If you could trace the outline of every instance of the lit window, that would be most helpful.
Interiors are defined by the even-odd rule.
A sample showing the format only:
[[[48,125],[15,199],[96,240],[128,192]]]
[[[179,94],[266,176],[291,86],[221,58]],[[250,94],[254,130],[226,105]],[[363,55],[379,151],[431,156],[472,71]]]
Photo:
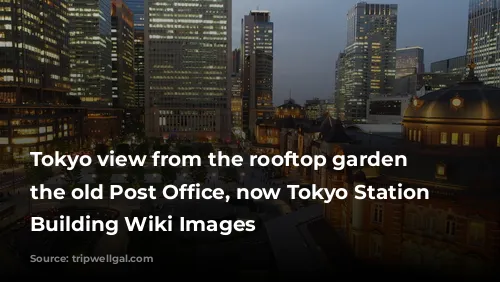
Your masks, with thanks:
[[[458,140],[459,134],[457,133],[452,133],[451,136],[451,144],[454,145],[458,145]]]
[[[437,167],[436,172],[437,176],[445,176],[446,174],[446,166],[443,164],[438,164]]]
[[[447,144],[447,133],[445,132],[441,132],[440,137],[440,144]]]
[[[418,132],[418,142],[421,142],[422,133],[420,129]]]
[[[470,144],[470,134],[468,133],[464,133],[463,136],[463,145],[465,146],[469,146]]]
[[[500,135],[498,135],[497,138],[497,147],[500,147]]]

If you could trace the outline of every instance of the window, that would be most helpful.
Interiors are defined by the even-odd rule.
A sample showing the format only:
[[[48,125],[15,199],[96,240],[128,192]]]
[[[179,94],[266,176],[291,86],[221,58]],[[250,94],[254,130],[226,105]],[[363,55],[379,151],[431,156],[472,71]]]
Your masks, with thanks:
[[[470,134],[468,133],[464,133],[463,136],[463,141],[462,139],[463,146],[469,146],[470,144]]]
[[[456,221],[454,217],[449,215],[446,221],[445,231],[446,235],[452,236],[455,235],[456,227]]]
[[[445,132],[441,132],[440,137],[440,144],[447,144],[447,133]]]
[[[442,164],[438,164],[437,166],[436,173],[439,176],[445,176],[446,174],[446,165]]]
[[[372,235],[370,239],[370,256],[375,257],[381,257],[382,255],[382,237],[379,235]]]
[[[481,222],[470,222],[469,225],[468,236],[469,240],[469,244],[477,246],[480,246],[484,244],[485,238],[485,224]]]
[[[418,140],[416,141],[421,142],[422,132],[421,130],[418,130]]]
[[[500,147],[500,135],[498,135],[497,138],[497,147]]]
[[[374,204],[373,207],[372,215],[373,223],[381,224],[383,221],[383,205],[381,204]]]
[[[451,136],[451,144],[454,145],[458,145],[459,134],[457,133],[452,133]]]

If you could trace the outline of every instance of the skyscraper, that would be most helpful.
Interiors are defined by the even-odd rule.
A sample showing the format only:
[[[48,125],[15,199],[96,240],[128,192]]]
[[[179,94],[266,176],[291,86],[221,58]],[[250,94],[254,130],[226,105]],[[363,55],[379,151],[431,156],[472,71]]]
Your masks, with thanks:
[[[498,71],[498,65],[500,58],[500,40],[499,42],[500,32],[497,27],[500,23],[500,0],[492,0],[488,1],[480,0],[469,0],[469,22],[467,48],[468,61],[470,61],[474,51],[475,55],[473,59],[476,65],[474,70],[477,77],[486,84],[494,85],[500,87],[500,75]]]
[[[424,49],[421,47],[408,47],[404,48],[400,48],[396,50],[396,78],[404,77],[405,76],[415,74],[419,74],[425,72],[424,59]]]
[[[68,8],[66,1],[58,0],[49,1],[41,0],[29,1],[0,1],[0,167],[13,167],[17,161],[26,161],[30,159],[29,153],[35,151],[46,153],[51,153],[55,150],[54,142],[56,138],[76,150],[83,143],[83,122],[85,115],[85,109],[71,104],[75,103],[65,96],[70,90],[69,78],[70,72],[68,37],[69,33]]]
[[[233,65],[232,70],[233,74],[238,73],[240,72],[241,66],[241,49],[237,48],[238,49],[234,49],[232,55],[232,61]]]
[[[145,0],[127,0],[126,2],[128,7],[129,7],[132,12],[134,16],[134,26],[136,30],[143,30],[144,28],[145,14]]]
[[[346,71],[345,66],[346,61],[345,57],[345,53],[340,52],[336,61],[335,78],[335,85],[334,98],[335,110],[337,115],[341,120],[345,120],[345,89],[346,85],[345,81],[346,77],[345,72]]]
[[[82,102],[87,105],[108,107],[112,105],[112,82],[111,80],[112,74],[111,51],[112,53],[111,34],[111,1],[107,0],[69,0],[70,38],[71,72],[71,79],[72,89],[70,94],[81,98]]]
[[[459,75],[465,76],[467,65],[467,55],[462,55],[464,56],[460,56],[447,59],[434,62],[431,63],[431,72],[434,73],[440,73],[461,74]]]
[[[52,97],[64,97],[70,88],[69,78],[68,17],[68,8],[66,2],[58,0],[50,2],[41,1],[26,1],[22,4],[18,2],[0,2],[0,85],[1,89],[0,104],[38,104],[51,103]]]
[[[241,63],[242,87],[243,114],[242,117],[243,128],[245,132],[252,133],[256,124],[256,120],[265,119],[273,115],[273,57],[274,25],[270,18],[270,12],[262,10],[253,10],[242,19]]]
[[[135,48],[134,57],[134,63],[135,79],[134,83],[135,87],[135,103],[137,107],[143,109],[144,107],[145,90],[144,77],[144,30],[135,30],[134,39],[134,50]]]
[[[347,46],[345,50],[345,90],[344,105],[345,119],[354,122],[366,122],[366,101],[372,95],[384,95],[391,94],[396,68],[396,39],[397,17],[397,4],[369,4],[361,1],[349,11],[347,17],[348,32],[347,37]]]
[[[113,0],[112,3],[112,64],[113,68],[112,77],[112,95],[114,107],[127,108],[135,107],[134,68],[134,26],[132,13],[123,0]]]
[[[230,138],[231,119],[230,110],[231,74],[232,70],[231,55],[231,0],[186,0],[182,1],[166,0],[148,0],[146,11],[145,43],[146,125],[147,135],[168,138],[173,136],[189,138]]]

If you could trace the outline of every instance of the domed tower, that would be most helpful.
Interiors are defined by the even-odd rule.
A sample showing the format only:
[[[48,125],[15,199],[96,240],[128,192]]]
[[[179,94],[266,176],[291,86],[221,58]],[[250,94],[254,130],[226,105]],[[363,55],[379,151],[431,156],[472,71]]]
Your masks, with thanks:
[[[305,116],[305,112],[304,108],[300,105],[296,104],[294,100],[293,99],[289,99],[286,103],[277,107],[275,113],[275,119],[281,119],[290,118],[288,117],[295,119],[303,119]]]
[[[482,148],[500,148],[500,106],[500,88],[484,85],[474,74],[474,65],[471,63],[469,75],[461,82],[454,86],[429,93],[419,98],[414,98],[404,115],[403,122],[405,139],[427,146],[465,147]]]

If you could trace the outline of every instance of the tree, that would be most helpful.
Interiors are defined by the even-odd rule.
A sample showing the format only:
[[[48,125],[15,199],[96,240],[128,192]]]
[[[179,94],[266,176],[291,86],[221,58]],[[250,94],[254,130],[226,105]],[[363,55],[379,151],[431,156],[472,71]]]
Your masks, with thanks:
[[[160,171],[162,179],[163,184],[173,184],[177,179],[177,168],[169,165],[165,165],[160,168]]]
[[[130,145],[125,143],[121,143],[116,146],[116,150],[115,154],[118,155],[124,155],[126,156],[131,154]]]
[[[34,162],[28,162],[24,164],[24,166],[27,183],[30,185],[38,185],[44,182],[53,176],[52,169],[48,167],[42,166],[36,166],[35,167]]]
[[[223,146],[220,148],[220,152],[221,150],[223,154],[231,157],[233,156],[232,149],[228,146]]]
[[[141,156],[150,154],[149,153],[149,144],[145,142],[136,146],[134,150],[135,154]]]
[[[194,151],[192,145],[188,144],[179,144],[178,149],[180,154],[183,155],[193,155],[194,153]]]
[[[71,191],[80,181],[82,177],[81,173],[82,169],[80,165],[76,165],[73,169],[74,170],[70,170],[64,169],[63,175],[63,179],[68,185],[68,189]]]
[[[96,163],[95,168],[95,176],[96,174],[95,180],[97,184],[102,184],[104,189],[106,193],[109,192],[109,186],[111,182],[112,172],[112,168],[109,166],[102,166],[98,163]]]
[[[109,154],[108,146],[105,144],[100,143],[102,144],[97,144],[95,147],[95,155],[103,157]]]
[[[207,168],[203,165],[199,166],[194,166],[190,168],[190,177],[194,183],[205,183],[207,176],[207,172],[208,174]]]
[[[221,168],[219,175],[219,179],[227,184],[231,183],[232,182],[236,182],[239,180],[239,176],[238,171],[235,167],[231,166],[227,167]]]
[[[70,150],[71,152],[71,147],[68,141],[62,140],[58,138],[54,140],[53,145],[55,151],[59,151],[61,155],[62,154],[67,154]]]

